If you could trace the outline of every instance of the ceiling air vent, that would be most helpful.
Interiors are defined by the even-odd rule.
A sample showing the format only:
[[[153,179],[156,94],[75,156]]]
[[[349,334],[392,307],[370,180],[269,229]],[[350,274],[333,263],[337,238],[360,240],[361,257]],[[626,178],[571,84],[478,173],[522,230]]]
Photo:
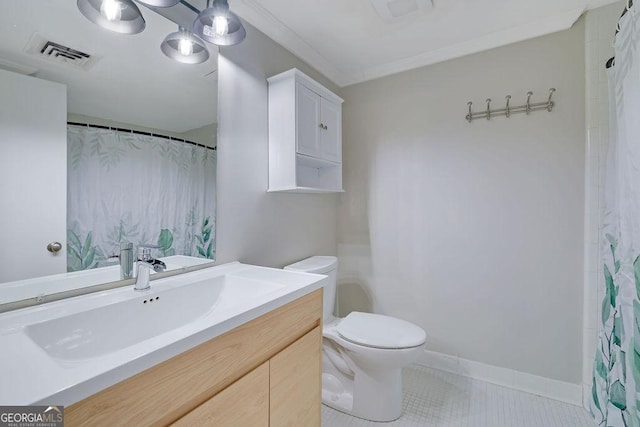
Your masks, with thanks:
[[[50,58],[51,59],[63,62],[72,62],[74,65],[81,66],[90,60],[91,56],[88,54],[59,44],[48,40],[39,53]]]
[[[34,34],[24,51],[51,61],[66,65],[70,65],[82,69],[89,69],[97,60],[94,56],[81,51],[44,38],[38,34]]]
[[[382,19],[388,22],[395,21],[410,16],[423,13],[433,9],[433,4],[432,0],[371,0],[372,3],[376,11]]]

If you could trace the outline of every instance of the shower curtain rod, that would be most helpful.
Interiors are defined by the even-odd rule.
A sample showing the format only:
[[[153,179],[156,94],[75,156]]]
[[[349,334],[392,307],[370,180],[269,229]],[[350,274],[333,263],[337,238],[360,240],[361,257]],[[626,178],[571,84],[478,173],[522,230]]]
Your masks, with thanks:
[[[627,4],[620,18],[621,19],[622,19],[633,5],[633,0],[628,0]],[[615,64],[615,56],[611,58],[606,62],[606,68],[608,69],[614,66]],[[620,21],[618,21],[618,23],[616,27],[616,30],[615,35],[617,35],[620,30]]]
[[[154,133],[146,132],[123,128],[108,126],[85,123],[75,122],[68,121],[67,124],[77,126],[92,128],[104,129],[128,133],[141,135],[158,137],[185,143],[212,150],[217,151],[217,147],[212,147],[199,143],[180,138],[159,134]]]

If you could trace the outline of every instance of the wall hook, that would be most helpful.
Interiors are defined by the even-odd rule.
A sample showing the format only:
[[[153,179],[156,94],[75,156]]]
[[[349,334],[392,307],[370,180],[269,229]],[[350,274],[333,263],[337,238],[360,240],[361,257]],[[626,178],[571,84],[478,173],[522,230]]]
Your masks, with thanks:
[[[551,112],[555,104],[554,103],[552,100],[552,97],[554,93],[556,90],[555,88],[551,88],[550,91],[548,99],[547,108],[548,111]]]
[[[468,113],[464,118],[470,123],[477,119],[485,119],[488,121],[495,117],[505,117],[509,118],[514,115],[525,112],[528,116],[531,112],[546,110],[550,112],[556,105],[554,100],[555,88],[550,88],[547,101],[536,102],[532,102],[532,96],[535,94],[531,91],[527,92],[526,103],[514,106],[511,102],[513,97],[510,95],[505,96],[505,102],[504,107],[491,109],[492,98],[486,98],[486,109],[474,112],[472,108],[473,103],[470,101],[467,103]]]

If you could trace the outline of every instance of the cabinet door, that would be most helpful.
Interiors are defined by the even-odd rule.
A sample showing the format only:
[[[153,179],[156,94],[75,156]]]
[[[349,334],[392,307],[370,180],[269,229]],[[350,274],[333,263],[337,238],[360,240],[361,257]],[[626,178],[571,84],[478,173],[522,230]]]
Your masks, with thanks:
[[[270,427],[292,426],[321,427],[321,346],[322,342],[321,327],[318,326],[275,356],[270,361]]]
[[[319,157],[320,153],[319,149],[321,128],[320,127],[320,112],[321,104],[319,95],[300,84],[296,84],[296,120],[297,152],[308,156]]]
[[[320,149],[320,157],[326,160],[341,162],[342,149],[341,145],[342,134],[341,105],[329,101],[323,98],[321,101],[321,123],[323,126],[321,133]]]
[[[186,415],[174,423],[173,427],[195,427],[208,426],[225,427],[248,426],[254,427],[269,426],[269,361],[265,363],[252,371]]]

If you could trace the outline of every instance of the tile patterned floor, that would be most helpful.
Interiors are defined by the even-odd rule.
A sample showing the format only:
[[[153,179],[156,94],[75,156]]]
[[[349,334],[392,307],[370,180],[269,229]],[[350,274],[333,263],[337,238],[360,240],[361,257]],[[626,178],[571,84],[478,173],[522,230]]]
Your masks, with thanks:
[[[594,427],[595,423],[583,408],[461,376],[416,365],[404,370],[404,390],[403,417],[391,423],[375,423],[352,417],[323,405],[322,410],[322,427],[363,427],[367,426],[402,427],[422,426],[427,427]]]

